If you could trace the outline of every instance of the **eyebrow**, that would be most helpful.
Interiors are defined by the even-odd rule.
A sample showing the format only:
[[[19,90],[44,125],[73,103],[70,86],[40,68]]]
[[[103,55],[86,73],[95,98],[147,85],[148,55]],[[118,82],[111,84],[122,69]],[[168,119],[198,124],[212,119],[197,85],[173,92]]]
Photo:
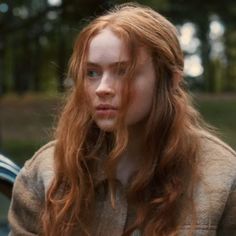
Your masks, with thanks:
[[[107,66],[112,67],[114,67],[122,65],[126,65],[129,64],[130,61],[126,60],[124,61],[120,61],[112,63]],[[102,66],[98,63],[96,63],[88,61],[87,64],[88,66],[92,66],[97,67]]]

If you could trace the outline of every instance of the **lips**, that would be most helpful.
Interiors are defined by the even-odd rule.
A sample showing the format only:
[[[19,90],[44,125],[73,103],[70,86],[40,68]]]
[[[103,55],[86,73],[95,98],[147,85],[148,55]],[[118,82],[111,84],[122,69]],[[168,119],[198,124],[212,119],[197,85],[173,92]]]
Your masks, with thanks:
[[[96,105],[96,110],[99,109],[100,111],[100,109],[104,110],[109,109],[113,110],[117,110],[118,109],[114,106],[107,104],[101,104],[97,106]]]
[[[98,104],[100,105],[96,106],[96,114],[99,116],[112,116],[116,115],[117,111],[118,111],[117,107],[113,106],[109,104]]]

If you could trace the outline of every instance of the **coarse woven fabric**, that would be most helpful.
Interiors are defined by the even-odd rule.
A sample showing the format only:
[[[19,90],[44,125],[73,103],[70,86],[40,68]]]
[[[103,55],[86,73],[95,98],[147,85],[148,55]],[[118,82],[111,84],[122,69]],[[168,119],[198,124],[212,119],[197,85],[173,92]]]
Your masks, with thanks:
[[[201,173],[201,180],[196,189],[195,199],[197,218],[197,223],[193,233],[194,236],[236,236],[236,153],[227,145],[217,138],[205,132],[201,133],[201,151],[199,157],[199,166]],[[17,177],[14,185],[13,194],[8,216],[11,229],[9,236],[34,236],[39,234],[40,228],[39,216],[45,200],[45,195],[47,190],[54,175],[54,162],[53,158],[55,142],[52,141],[40,149],[31,159],[27,161]],[[94,212],[90,225],[92,236],[120,236],[133,220],[135,215],[127,202],[125,195],[125,188],[117,179],[116,198],[116,205],[115,210],[111,207],[106,177],[101,169],[94,175],[96,198]],[[187,217],[185,221],[180,227],[178,236],[187,236],[190,231],[191,218]],[[131,236],[142,236],[141,231],[137,230]],[[74,235],[83,235],[79,232]]]

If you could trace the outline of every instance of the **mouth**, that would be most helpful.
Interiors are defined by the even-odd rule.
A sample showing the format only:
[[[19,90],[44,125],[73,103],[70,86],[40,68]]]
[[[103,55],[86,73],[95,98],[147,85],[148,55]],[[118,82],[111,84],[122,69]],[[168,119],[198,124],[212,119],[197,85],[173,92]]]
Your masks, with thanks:
[[[117,114],[118,108],[114,106],[107,104],[101,104],[97,106],[96,107],[96,115],[101,116],[113,116]]]

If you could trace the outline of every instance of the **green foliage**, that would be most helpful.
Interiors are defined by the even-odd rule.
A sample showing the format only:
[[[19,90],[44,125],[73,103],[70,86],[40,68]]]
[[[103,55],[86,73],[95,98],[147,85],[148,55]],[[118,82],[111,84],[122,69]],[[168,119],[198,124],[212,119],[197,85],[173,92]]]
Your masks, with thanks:
[[[236,40],[236,32],[235,28],[230,29],[232,30],[228,29],[227,30],[225,34],[225,47],[226,45],[225,53],[227,57],[228,61],[226,71],[226,82],[225,84],[226,90],[231,91],[235,91],[236,89],[236,48],[235,44]]]
[[[67,65],[75,37],[82,25],[86,23],[88,19],[92,18],[115,4],[128,2],[123,0],[107,0],[103,1],[89,0],[62,0],[62,4],[53,6],[46,1],[28,1],[17,0],[13,1],[7,0],[5,2],[9,7],[8,12],[0,14],[0,30],[1,34],[0,41],[0,95],[13,91],[22,94],[31,91],[37,92],[48,91],[64,91],[64,86],[63,82],[66,77]],[[197,27],[198,36],[201,42],[201,55],[204,68],[204,74],[205,88],[209,91],[213,92],[226,91],[236,91],[236,61],[235,57],[236,43],[235,37],[236,17],[236,2],[229,0],[211,1],[213,0],[191,0],[187,1],[179,0],[137,0],[141,4],[148,5],[163,14],[176,24],[181,24],[188,21],[193,22]],[[225,26],[226,32],[224,37],[225,51],[225,57],[224,61],[225,65],[218,67],[218,62],[211,61],[210,54],[211,47],[208,36],[209,30],[209,20],[212,15],[218,15]]]
[[[206,121],[216,127],[218,130],[221,138],[224,140],[236,150],[236,111],[235,112],[236,104],[236,98],[234,95],[222,96],[223,95],[216,96],[210,96],[209,94],[209,96],[198,99],[198,105],[199,109],[203,116]]]

